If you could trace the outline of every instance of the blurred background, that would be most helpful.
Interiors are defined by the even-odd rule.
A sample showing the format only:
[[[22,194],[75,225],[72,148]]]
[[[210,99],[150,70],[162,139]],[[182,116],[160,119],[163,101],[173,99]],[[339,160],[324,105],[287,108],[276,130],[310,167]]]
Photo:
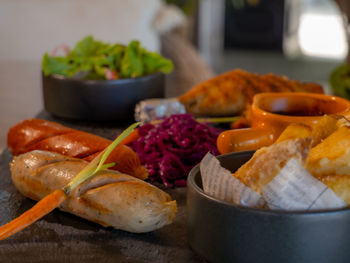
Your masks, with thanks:
[[[0,5],[0,127],[3,131],[0,138],[1,142],[5,142],[7,129],[20,120],[33,117],[43,109],[41,89],[41,72],[40,68],[42,55],[61,44],[72,46],[85,35],[92,35],[98,40],[125,43],[137,38],[148,49],[160,52],[174,61],[175,69],[167,81],[167,96],[177,96],[199,82],[219,73],[238,68],[257,73],[274,73],[284,75],[296,80],[319,82],[330,92],[328,81],[331,71],[346,59],[348,51],[348,43],[344,23],[346,12],[342,14],[336,1],[332,0],[166,0],[49,0],[1,0]]]

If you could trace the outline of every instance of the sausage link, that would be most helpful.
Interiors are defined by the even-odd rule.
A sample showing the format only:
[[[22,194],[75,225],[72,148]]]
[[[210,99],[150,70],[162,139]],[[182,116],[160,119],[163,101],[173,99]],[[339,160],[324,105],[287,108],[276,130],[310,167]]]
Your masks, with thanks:
[[[114,171],[108,170],[102,170],[81,184],[68,195],[66,200],[60,205],[60,209],[105,226],[112,226],[115,228],[137,233],[152,231],[172,222],[177,211],[176,201],[172,200],[168,194],[156,187],[150,184],[131,176]],[[15,186],[21,194],[35,200],[40,200],[57,189],[61,189],[70,181],[87,165],[86,161],[65,156],[55,153],[37,150],[16,156],[10,164],[12,181]]]
[[[14,156],[34,150],[42,150],[54,152],[68,156],[85,160],[90,161],[109,145],[111,141],[96,135],[66,127],[58,123],[39,119],[29,119],[21,122],[11,128],[8,133],[7,144],[10,151]],[[106,162],[116,162],[117,166],[110,168],[136,177],[145,180],[148,176],[147,170],[141,164],[139,157],[132,149],[125,145],[120,145],[116,147]]]

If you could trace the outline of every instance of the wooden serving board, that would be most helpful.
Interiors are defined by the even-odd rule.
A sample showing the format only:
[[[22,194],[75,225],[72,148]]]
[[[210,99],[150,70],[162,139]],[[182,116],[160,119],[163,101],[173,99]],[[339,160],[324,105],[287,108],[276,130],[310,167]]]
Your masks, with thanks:
[[[186,218],[186,188],[179,188],[166,190],[177,202],[179,211],[173,224],[164,227],[151,233],[139,234],[134,234],[110,228],[106,228],[62,211],[56,210],[34,224],[10,238],[0,242],[0,262],[77,262],[81,263],[88,262],[94,263],[99,262],[137,263],[150,262],[206,262],[191,250],[187,241]],[[0,224],[3,225],[33,206],[35,202],[22,196],[15,188],[12,183],[9,167],[9,162],[13,159],[7,148],[0,157]],[[54,118],[43,111],[36,117],[38,118],[56,121],[70,127],[90,132],[112,139],[116,137],[127,124],[78,123],[64,121]]]

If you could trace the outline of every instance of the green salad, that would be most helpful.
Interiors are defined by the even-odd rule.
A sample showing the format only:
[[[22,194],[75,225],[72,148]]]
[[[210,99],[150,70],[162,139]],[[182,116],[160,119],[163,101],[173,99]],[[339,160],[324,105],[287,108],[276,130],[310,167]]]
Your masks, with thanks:
[[[342,64],[335,68],[332,72],[329,79],[331,87],[334,92],[334,94],[345,98],[350,99],[350,70],[348,65],[346,64]]]
[[[159,72],[166,74],[173,70],[173,63],[156,52],[151,52],[142,47],[139,41],[132,41],[126,46],[119,44],[110,44],[95,40],[92,36],[87,36],[77,43],[71,51],[67,46],[62,47],[66,52],[66,56],[56,56],[56,51],[51,54],[45,53],[42,60],[42,69],[45,76],[56,74],[66,77],[72,77],[97,80],[106,79],[133,78]]]

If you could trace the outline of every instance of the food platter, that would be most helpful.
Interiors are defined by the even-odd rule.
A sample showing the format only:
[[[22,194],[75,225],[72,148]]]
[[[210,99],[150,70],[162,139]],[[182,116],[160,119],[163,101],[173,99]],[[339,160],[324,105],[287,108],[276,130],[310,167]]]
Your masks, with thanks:
[[[0,259],[9,262],[65,262],[69,260],[115,262],[205,262],[205,258],[217,263],[229,258],[222,253],[215,256],[205,255],[191,239],[195,229],[202,226],[211,213],[216,223],[222,219],[222,209],[216,213],[214,207],[198,217],[197,223],[191,225],[191,216],[206,205],[191,205],[191,187],[185,188],[187,175],[194,165],[200,163],[203,191],[214,199],[231,202],[239,207],[238,212],[242,211],[241,206],[260,209],[265,213],[265,209],[299,211],[345,208],[350,202],[350,195],[336,188],[333,193],[332,187],[342,186],[342,177],[324,177],[316,169],[334,169],[347,167],[347,161],[344,167],[337,164],[328,166],[319,161],[319,156],[333,160],[328,152],[344,150],[350,142],[350,125],[347,115],[350,103],[346,100],[335,113],[322,109],[310,115],[303,113],[302,118],[312,121],[310,125],[295,120],[299,115],[289,117],[291,102],[297,101],[296,112],[310,112],[299,99],[288,100],[294,96],[311,97],[307,101],[316,102],[313,98],[320,96],[316,106],[322,105],[326,100],[337,101],[333,96],[299,93],[300,89],[309,89],[319,91],[320,85],[303,83],[270,74],[262,77],[238,70],[217,77],[224,85],[227,78],[231,82],[255,79],[257,83],[248,85],[251,92],[247,95],[234,85],[233,93],[240,96],[239,100],[229,100],[229,104],[242,104],[247,109],[243,112],[231,109],[230,114],[242,114],[229,132],[244,132],[250,129],[236,129],[247,123],[261,132],[263,128],[254,126],[254,121],[262,119],[253,115],[257,96],[269,96],[264,85],[279,82],[278,91],[283,103],[278,103],[279,110],[259,107],[284,121],[288,118],[294,119],[279,131],[282,121],[276,122],[271,126],[274,133],[266,145],[248,145],[248,150],[257,150],[252,157],[235,172],[223,168],[214,156],[222,153],[219,137],[226,132],[209,125],[205,115],[196,115],[196,111],[207,107],[209,101],[214,99],[207,90],[217,89],[217,79],[212,79],[193,88],[187,95],[177,98],[186,108],[186,114],[176,114],[158,119],[151,119],[134,130],[140,123],[131,124],[126,122],[109,123],[76,121],[69,119],[57,119],[44,110],[35,119],[25,120],[11,128],[8,133],[8,148],[0,157],[0,164],[3,171],[0,186],[0,240],[7,239],[1,244]],[[228,231],[236,216],[220,224],[210,223],[199,231],[199,242],[203,248],[215,239],[210,237],[210,232],[217,236],[216,245],[229,248],[226,253],[235,258],[237,247],[232,247],[232,237],[222,242],[222,236],[227,236]],[[268,261],[275,262],[277,257],[295,253],[278,250],[277,256]],[[234,145],[236,137],[228,136],[223,145]],[[245,220],[233,226],[238,229],[249,224]],[[82,218],[56,210],[50,213],[56,206]],[[282,243],[288,242],[287,234],[275,242]],[[286,93],[284,83],[288,83],[293,93]],[[245,232],[241,232],[233,238],[246,238]],[[255,241],[254,230],[247,244]],[[203,251],[221,251],[210,246]],[[262,229],[270,230],[263,219]],[[342,147],[337,146],[339,137],[343,140]],[[246,260],[244,255],[239,262],[257,262]],[[23,196],[39,201],[32,210],[35,203]],[[235,210],[229,205],[229,215]],[[337,158],[348,158],[343,153]],[[220,117],[209,123],[215,124]],[[191,108],[194,102],[198,107]],[[113,155],[114,149],[119,154]],[[148,182],[141,181],[148,177]],[[119,172],[112,171],[116,167]],[[224,91],[220,96],[225,97]]]
[[[96,262],[96,260],[103,260],[103,262],[204,262],[206,261],[195,254],[191,249],[187,241],[186,218],[186,187],[165,190],[178,202],[178,213],[173,223],[153,232],[144,234],[135,234],[111,228],[105,228],[70,214],[56,210],[39,221],[16,235],[1,242],[0,249],[0,262]],[[3,225],[33,206],[35,202],[21,195],[12,184],[9,166],[12,156],[7,148],[0,157],[0,166],[2,171],[0,181],[0,224]],[[79,122],[72,123],[60,120],[50,116],[47,112],[43,111],[35,117],[47,120],[51,120],[62,123],[67,126],[86,131],[111,139],[115,137],[128,124],[95,124]]]

